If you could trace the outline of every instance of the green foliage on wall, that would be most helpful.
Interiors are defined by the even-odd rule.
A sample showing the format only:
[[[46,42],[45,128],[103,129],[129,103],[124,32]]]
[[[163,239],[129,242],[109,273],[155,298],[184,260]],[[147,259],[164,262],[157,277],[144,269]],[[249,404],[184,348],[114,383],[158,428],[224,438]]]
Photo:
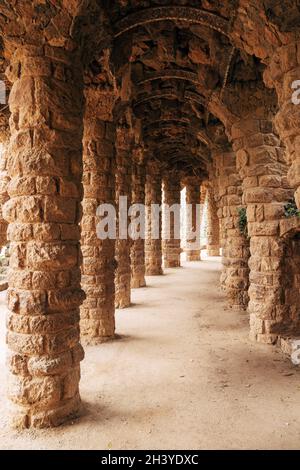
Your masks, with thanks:
[[[290,200],[284,207],[284,211],[285,217],[289,218],[295,216],[300,217],[300,210],[298,209],[294,200]]]
[[[238,209],[239,221],[239,227],[241,234],[245,236],[246,237],[248,237],[247,219],[247,215],[246,208],[240,208]]]

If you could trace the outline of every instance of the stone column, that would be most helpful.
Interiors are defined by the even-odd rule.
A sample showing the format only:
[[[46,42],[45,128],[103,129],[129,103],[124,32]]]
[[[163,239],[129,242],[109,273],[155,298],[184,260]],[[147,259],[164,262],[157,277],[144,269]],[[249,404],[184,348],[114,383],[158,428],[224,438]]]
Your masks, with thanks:
[[[133,155],[132,188],[132,204],[140,204],[145,205],[145,166],[144,161],[143,148],[140,146],[134,150]],[[145,279],[145,239],[142,237],[132,241],[131,254],[131,287],[136,288],[145,287],[146,284]]]
[[[200,189],[200,257],[201,255],[201,250],[206,248],[206,246],[201,244],[201,234],[204,228],[205,228],[204,224],[206,223],[207,225],[207,221],[204,218],[205,210],[205,206],[207,194],[207,181],[206,181],[201,184]]]
[[[208,186],[207,191],[207,200],[208,204],[207,215],[207,252],[208,256],[220,256],[220,235],[219,220],[217,212],[217,208],[214,197],[214,192],[212,187]]]
[[[159,214],[158,227],[158,237],[156,238],[152,237],[152,232],[154,221],[152,216],[151,205],[155,204],[161,207],[162,201],[162,179],[160,166],[155,162],[151,162],[147,164],[146,173],[145,199],[146,209],[146,229],[145,252],[145,258],[146,276],[159,275],[163,275],[162,264],[162,218],[161,211]]]
[[[286,36],[285,45],[277,49],[276,53],[273,54],[269,65],[264,74],[264,79],[267,85],[275,87],[277,93],[279,108],[275,118],[275,122],[276,128],[282,141],[285,145],[285,158],[288,165],[288,180],[290,187],[295,190],[295,202],[300,209],[300,127],[300,94],[299,90],[300,66],[299,40],[295,41],[295,37],[291,33]]]
[[[4,137],[1,132],[1,136],[3,139],[0,145],[0,249],[7,244],[7,222],[4,220],[2,208],[5,203],[9,198],[7,190],[10,179],[8,175],[7,168],[7,159],[8,157],[7,152],[7,148],[9,144],[9,139],[6,134]]]
[[[85,93],[86,99],[86,107],[84,123],[83,154],[83,166],[84,170],[83,179],[84,193],[81,244],[83,258],[82,275],[82,286],[86,294],[86,299],[81,308],[81,331],[82,339],[87,343],[99,343],[113,338],[115,330],[115,288],[114,284],[115,270],[115,239],[111,238],[101,239],[97,236],[97,226],[103,218],[97,212],[97,208],[102,204],[110,204],[115,207],[115,126],[112,119],[113,95],[110,100],[107,95],[98,90],[87,88]]]
[[[119,198],[124,196],[127,197],[127,209],[129,209],[131,202],[132,180],[132,162],[133,136],[131,131],[128,126],[126,124],[117,126],[116,151],[116,206],[120,211]],[[131,300],[131,259],[130,255],[131,247],[131,240],[128,236],[128,232],[124,234],[124,239],[120,238],[120,232],[116,242],[116,256],[117,266],[115,280],[115,286],[116,290],[115,299],[115,304],[116,308],[125,308],[130,306]],[[120,230],[120,212],[118,218],[118,227]],[[129,224],[129,219],[127,216],[127,227]],[[126,219],[126,213],[122,216]]]
[[[10,243],[10,271],[8,297],[9,314],[7,321],[7,342],[9,350],[9,396],[13,404],[14,425],[20,427],[40,427],[55,426],[76,415],[80,406],[79,386],[80,372],[79,364],[83,357],[83,350],[79,342],[79,307],[85,297],[80,285],[80,228],[82,188],[82,133],[83,87],[82,68],[79,60],[76,56],[61,49],[47,46],[20,46],[16,51],[7,72],[8,79],[13,84],[9,100],[11,115],[11,137],[8,151],[7,170],[11,179],[8,189],[10,200],[4,205],[4,216],[9,223],[8,236]]]
[[[242,201],[242,194],[241,181],[236,169],[236,156],[232,151],[228,150],[216,151],[212,153],[215,178],[213,182],[215,191],[215,196],[218,209],[218,215],[220,222],[220,235],[222,251],[222,263],[223,267],[221,277],[221,285],[226,294],[229,306],[238,309],[246,309],[248,304],[249,270],[248,264],[249,254],[249,241],[246,235],[241,232],[239,225],[239,219],[238,210],[245,207]]]
[[[163,244],[162,242],[164,266],[166,268],[180,267],[180,255],[181,251],[180,242],[180,227],[178,227],[178,234],[176,233],[175,214],[171,209],[174,204],[180,207],[180,177],[174,173],[163,178],[163,184]],[[167,210],[170,210],[170,227],[167,226]],[[180,215],[179,213],[178,222],[180,226]]]
[[[201,226],[203,222],[204,211],[204,208],[206,200],[207,192],[207,182],[205,182],[201,184],[200,189],[200,208]]]
[[[186,188],[186,207],[185,222],[186,228],[186,245],[185,249],[187,261],[197,261],[201,260],[200,243],[200,227],[201,219],[200,196],[200,180],[195,177],[190,177],[183,180]],[[191,208],[188,211],[187,207]]]
[[[274,132],[271,117],[268,113],[268,105],[264,109],[251,116],[245,117],[233,125],[230,132],[237,158],[237,167],[243,182],[243,198],[247,208],[248,231],[250,238],[250,247],[251,257],[249,261],[250,271],[249,305],[250,321],[250,334],[251,338],[261,342],[272,343],[277,339],[277,332],[283,319],[284,311],[281,290],[281,279],[282,275],[281,262],[283,255],[283,245],[279,235],[279,225],[280,219],[283,215],[284,204],[291,196],[286,177],[286,167],[284,159],[284,150]]]

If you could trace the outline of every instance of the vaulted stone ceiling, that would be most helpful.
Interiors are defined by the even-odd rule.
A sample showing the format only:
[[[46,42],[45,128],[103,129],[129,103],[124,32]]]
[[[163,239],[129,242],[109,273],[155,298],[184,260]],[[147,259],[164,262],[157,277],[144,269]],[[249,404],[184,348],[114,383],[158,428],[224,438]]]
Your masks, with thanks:
[[[144,140],[149,158],[157,158],[171,167],[178,167],[181,171],[206,177],[212,146],[227,143],[223,127],[217,116],[212,114],[210,104],[213,97],[221,101],[225,87],[232,81],[249,80],[257,80],[257,64],[245,53],[242,57],[232,45],[228,36],[231,23],[234,19],[236,2],[206,1],[132,1],[121,0],[106,2],[107,13],[110,18],[114,39],[111,59],[117,79],[129,73],[131,78],[130,95],[135,116],[141,120]]]

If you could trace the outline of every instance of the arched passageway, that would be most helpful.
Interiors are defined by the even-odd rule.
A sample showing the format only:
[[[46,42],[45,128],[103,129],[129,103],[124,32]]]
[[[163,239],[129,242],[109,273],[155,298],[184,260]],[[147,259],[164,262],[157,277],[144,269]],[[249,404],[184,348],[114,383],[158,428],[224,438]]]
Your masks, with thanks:
[[[159,276],[164,286],[164,269],[178,268],[174,282],[181,282],[181,249],[185,251],[188,260],[201,263],[201,237],[196,222],[203,217],[203,203],[207,214],[207,250],[210,255],[222,254],[221,286],[230,308],[242,312],[249,325],[249,336],[260,352],[260,344],[297,346],[295,340],[299,334],[298,242],[300,201],[299,126],[299,9],[294,2],[281,3],[274,0],[216,0],[148,1],[122,0],[55,2],[19,1],[0,5],[0,56],[1,90],[0,117],[1,170],[0,199],[0,225],[1,245],[10,244],[10,268],[8,278],[7,340],[9,380],[8,395],[12,405],[12,424],[18,428],[55,427],[76,417],[82,408],[79,388],[81,364],[88,346],[117,341],[119,329],[115,316],[116,309],[132,308],[133,289],[145,287],[145,277]],[[186,216],[186,239],[183,245],[172,208],[178,209],[182,187],[191,210]],[[135,224],[144,236],[138,239],[126,228]],[[112,230],[103,231],[105,216],[113,218]],[[139,206],[140,223],[136,223],[133,207]],[[212,284],[209,309],[214,307],[214,288]],[[286,237],[286,224],[292,226],[293,234]],[[145,292],[151,298],[151,287]]]

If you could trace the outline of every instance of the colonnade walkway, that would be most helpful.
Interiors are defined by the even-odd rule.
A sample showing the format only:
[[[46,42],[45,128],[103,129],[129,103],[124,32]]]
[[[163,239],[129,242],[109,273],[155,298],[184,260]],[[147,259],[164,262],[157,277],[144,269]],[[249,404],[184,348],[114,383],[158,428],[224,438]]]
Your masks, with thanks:
[[[86,348],[86,357],[82,364],[81,394],[84,406],[83,414],[80,420],[55,429],[43,430],[12,431],[9,426],[7,413],[8,405],[5,389],[5,294],[1,292],[0,319],[0,449],[185,449],[270,449],[299,448],[300,436],[300,394],[299,379],[300,371],[279,353],[275,347],[251,343],[248,339],[248,322],[246,313],[231,310],[227,307],[219,287],[220,258],[207,258],[200,262],[183,263],[181,268],[167,269],[165,275],[147,278],[148,287],[133,290],[133,306],[117,312],[116,320],[119,339],[113,342]]]

